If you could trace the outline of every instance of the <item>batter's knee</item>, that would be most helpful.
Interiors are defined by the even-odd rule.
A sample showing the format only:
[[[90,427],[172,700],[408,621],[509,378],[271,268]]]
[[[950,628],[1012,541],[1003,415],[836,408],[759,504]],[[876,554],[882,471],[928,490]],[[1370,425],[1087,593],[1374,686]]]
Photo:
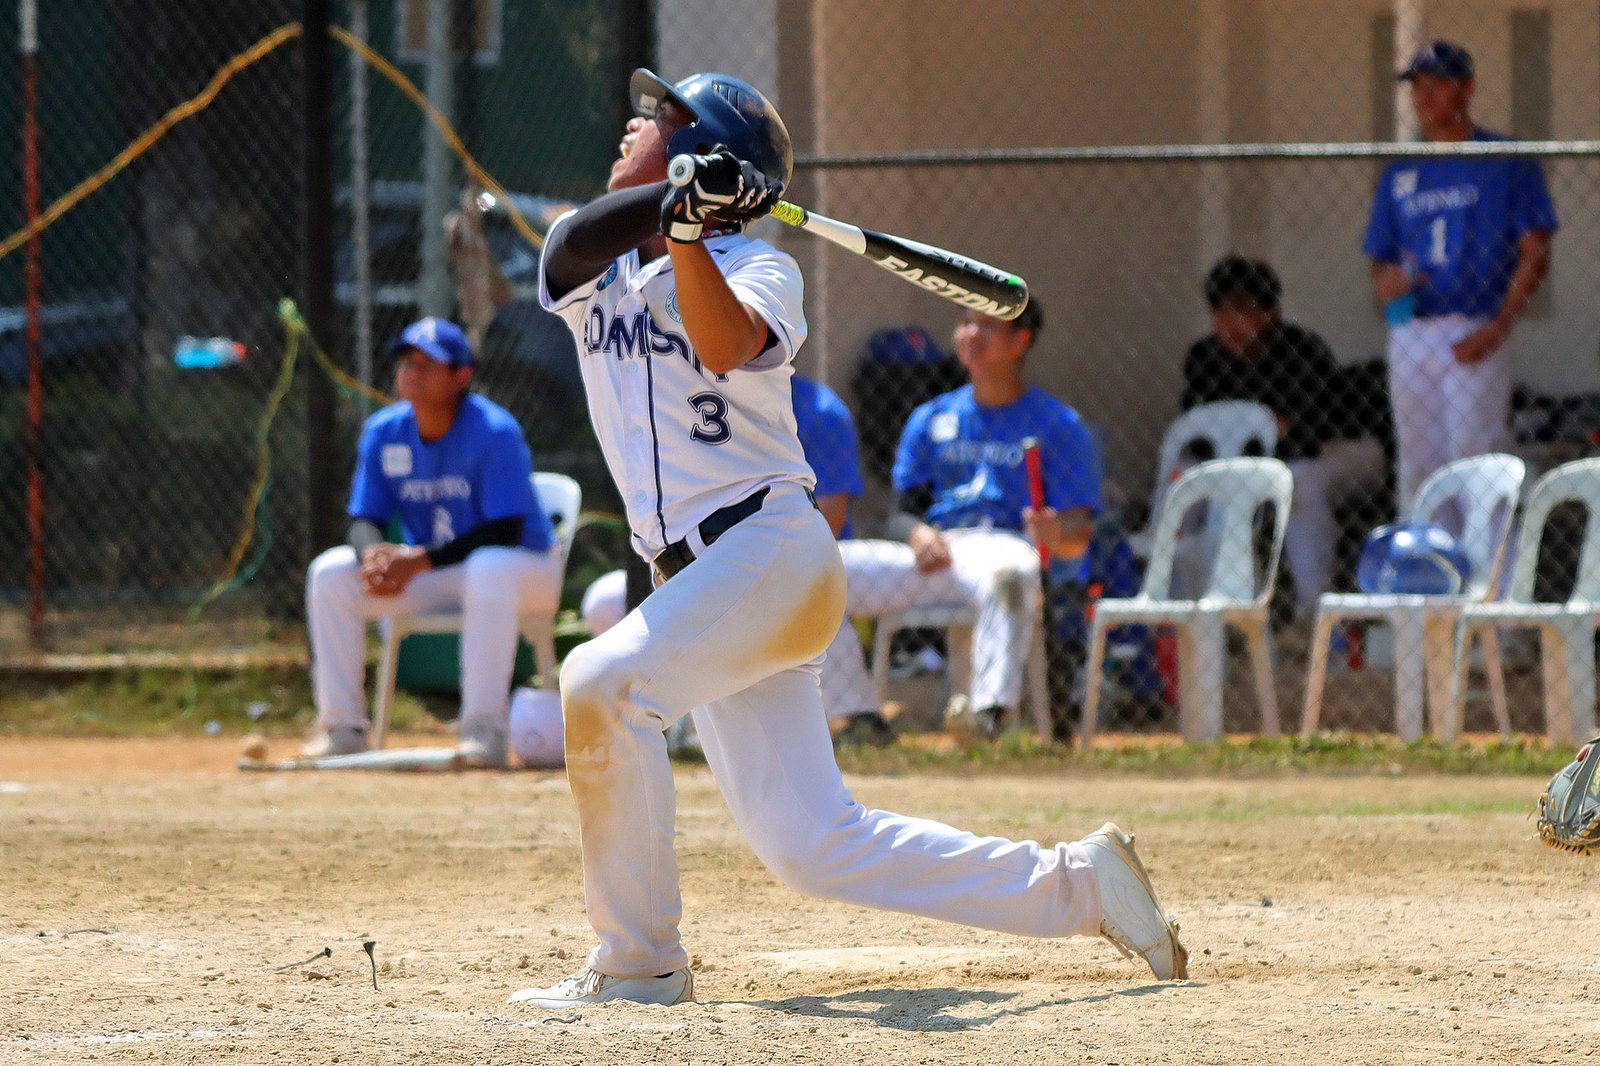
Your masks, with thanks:
[[[749,831],[751,846],[764,865],[788,887],[806,894],[829,899],[844,899],[846,858],[835,845],[832,832],[825,829],[798,829],[792,824],[775,825],[768,833],[752,826]]]

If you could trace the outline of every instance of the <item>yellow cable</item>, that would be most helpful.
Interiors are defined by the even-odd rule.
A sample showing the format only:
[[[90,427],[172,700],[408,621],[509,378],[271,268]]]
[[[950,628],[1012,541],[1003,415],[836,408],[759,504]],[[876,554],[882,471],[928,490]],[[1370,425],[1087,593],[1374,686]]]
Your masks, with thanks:
[[[309,337],[309,330],[290,300],[280,301],[279,312],[287,333],[287,348],[277,381],[257,421],[257,473],[245,500],[244,523],[229,556],[225,572],[191,608],[190,617],[195,618],[228,589],[255,534],[256,515],[271,472],[270,428],[293,382],[302,336]]]
[[[123,170],[178,123],[210,105],[222,88],[236,73],[265,56],[284,42],[300,35],[302,29],[297,22],[279,28],[235,56],[222,66],[201,93],[168,111],[162,118],[127,146],[105,166],[52,203],[37,219],[0,242],[0,259],[4,258],[55,222],[64,214]]]
[[[231,77],[303,32],[299,22],[280,27],[228,60],[199,94],[174,107],[100,169],[57,199],[35,220],[0,241],[0,260],[5,258],[56,222],[61,216],[112,179],[169,132],[172,127],[209,106]],[[329,34],[390,80],[428,115],[474,180],[499,197],[519,234],[536,248],[543,248],[543,239],[521,213],[503,187],[474,159],[448,120],[404,74],[366,44],[341,27],[332,26]]]
[[[476,182],[499,198],[506,208],[513,224],[521,236],[536,248],[542,248],[544,241],[523,216],[503,187],[481,167],[463,143],[446,116],[433,106],[422,91],[401,71],[365,43],[341,27],[332,26],[329,32],[337,41],[358,53],[364,61],[390,80],[427,115]]]

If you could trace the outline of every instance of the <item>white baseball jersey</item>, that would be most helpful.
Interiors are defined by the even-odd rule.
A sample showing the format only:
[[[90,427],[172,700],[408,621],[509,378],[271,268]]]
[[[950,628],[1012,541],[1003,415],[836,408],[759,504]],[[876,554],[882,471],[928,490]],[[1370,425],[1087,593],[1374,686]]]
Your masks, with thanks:
[[[709,514],[777,481],[795,481],[812,488],[815,480],[797,438],[790,391],[793,357],[806,337],[800,270],[792,257],[736,232],[704,241],[739,301],[755,309],[771,329],[774,345],[746,366],[723,376],[704,368],[693,352],[681,320],[669,256],[644,264],[636,250],[620,257],[600,277],[552,300],[541,264],[540,303],[566,321],[576,339],[591,419],[604,455],[623,496],[635,548],[648,559],[684,536]]]

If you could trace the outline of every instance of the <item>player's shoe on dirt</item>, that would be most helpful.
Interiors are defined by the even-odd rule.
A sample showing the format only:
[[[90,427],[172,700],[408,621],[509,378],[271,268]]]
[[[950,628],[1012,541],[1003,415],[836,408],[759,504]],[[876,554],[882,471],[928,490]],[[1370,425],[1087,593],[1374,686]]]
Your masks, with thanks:
[[[457,756],[462,769],[506,769],[508,765],[508,745],[506,733],[495,730],[487,730],[464,735],[460,738],[457,748]]]
[[[306,758],[359,754],[368,750],[367,734],[364,727],[341,727],[318,730],[302,747],[299,754]]]
[[[553,1010],[620,1000],[646,1004],[671,1005],[693,1001],[693,979],[691,971],[686,968],[661,976],[623,979],[611,977],[585,967],[549,988],[528,988],[509,996],[508,1004],[524,1005]]]
[[[959,743],[967,745],[993,740],[998,734],[999,708],[972,708],[969,697],[958,693],[948,701],[945,713],[945,727],[947,734]]]
[[[1101,899],[1101,934],[1129,958],[1138,955],[1147,962],[1158,980],[1187,979],[1187,952],[1179,941],[1177,924],[1164,912],[1145,868],[1135,851],[1133,839],[1113,823],[1107,822],[1097,831],[1079,841],[1090,853]]]

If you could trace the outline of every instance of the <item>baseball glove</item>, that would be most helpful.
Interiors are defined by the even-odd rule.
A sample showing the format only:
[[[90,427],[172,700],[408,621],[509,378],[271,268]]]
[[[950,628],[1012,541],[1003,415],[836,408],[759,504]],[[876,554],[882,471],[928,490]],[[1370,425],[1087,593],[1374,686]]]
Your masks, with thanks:
[[[1587,855],[1600,851],[1600,771],[1600,737],[1581,749],[1575,759],[1552,778],[1539,800],[1538,834],[1541,842],[1553,848]]]

